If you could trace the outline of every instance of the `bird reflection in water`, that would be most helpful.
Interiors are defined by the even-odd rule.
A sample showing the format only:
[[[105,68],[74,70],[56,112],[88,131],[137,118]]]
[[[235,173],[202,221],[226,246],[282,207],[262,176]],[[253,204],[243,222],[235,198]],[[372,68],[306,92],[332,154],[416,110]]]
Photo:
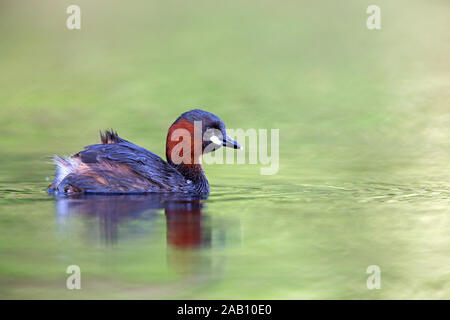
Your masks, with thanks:
[[[100,237],[109,248],[122,239],[131,239],[142,234],[147,235],[155,231],[160,232],[164,229],[159,226],[161,216],[158,212],[164,209],[166,226],[166,238],[168,246],[167,254],[168,264],[179,273],[188,273],[205,272],[205,267],[209,270],[214,263],[209,254],[198,254],[198,249],[211,247],[212,239],[212,225],[209,216],[202,213],[205,196],[188,196],[168,194],[148,194],[144,195],[79,195],[65,196],[56,198],[56,209],[60,226],[69,224],[73,217],[82,217],[84,221],[92,221],[92,217],[98,219]],[[87,228],[89,234],[85,236],[92,239],[97,233]],[[217,230],[219,235],[219,244],[223,245],[220,234],[223,234],[224,230]],[[144,229],[140,228],[143,224]]]

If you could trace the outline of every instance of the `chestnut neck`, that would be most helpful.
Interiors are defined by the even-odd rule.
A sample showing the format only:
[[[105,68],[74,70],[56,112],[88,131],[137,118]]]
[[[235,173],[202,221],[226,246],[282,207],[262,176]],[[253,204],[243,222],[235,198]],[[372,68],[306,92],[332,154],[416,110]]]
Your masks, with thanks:
[[[209,184],[203,170],[201,162],[202,150],[202,140],[195,142],[194,139],[202,139],[201,132],[194,133],[196,129],[193,124],[185,120],[180,120],[170,126],[166,141],[166,156],[167,162],[179,171],[186,179],[191,181],[194,189],[199,192],[209,192]],[[183,157],[183,153],[187,147],[190,146],[190,151],[188,155],[184,155],[184,161],[173,161],[172,156],[174,154],[174,148],[178,148],[175,151],[179,157]],[[190,144],[185,145],[186,148],[181,151],[180,148],[187,140]]]

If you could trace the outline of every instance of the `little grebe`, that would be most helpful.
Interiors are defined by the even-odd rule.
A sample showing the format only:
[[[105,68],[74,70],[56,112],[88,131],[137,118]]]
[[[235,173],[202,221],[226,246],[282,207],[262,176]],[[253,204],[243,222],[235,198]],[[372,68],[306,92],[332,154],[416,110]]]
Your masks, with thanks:
[[[85,147],[84,150],[68,158],[53,157],[57,167],[54,180],[47,190],[50,193],[131,193],[154,192],[179,192],[197,194],[209,194],[209,184],[201,166],[201,154],[216,150],[222,146],[240,149],[240,145],[235,141],[226,135],[225,125],[221,119],[212,113],[196,109],[184,113],[173,123],[169,129],[166,141],[166,154],[167,162],[151,152],[121,138],[113,130],[100,133],[101,143]]]

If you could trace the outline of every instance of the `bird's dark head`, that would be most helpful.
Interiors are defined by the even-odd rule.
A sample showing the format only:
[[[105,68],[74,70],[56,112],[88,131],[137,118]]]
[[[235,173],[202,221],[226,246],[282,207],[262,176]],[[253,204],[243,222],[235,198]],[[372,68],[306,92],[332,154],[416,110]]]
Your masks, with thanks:
[[[223,146],[238,149],[242,148],[237,142],[227,136],[225,124],[219,117],[209,112],[198,109],[194,109],[184,113],[178,117],[169,129],[166,144],[166,154],[168,161],[174,162],[174,157],[180,158],[180,156],[184,158],[183,163],[190,158],[193,161],[200,161],[201,154],[210,152],[218,149]],[[185,154],[185,150],[191,150],[191,154],[188,158]]]

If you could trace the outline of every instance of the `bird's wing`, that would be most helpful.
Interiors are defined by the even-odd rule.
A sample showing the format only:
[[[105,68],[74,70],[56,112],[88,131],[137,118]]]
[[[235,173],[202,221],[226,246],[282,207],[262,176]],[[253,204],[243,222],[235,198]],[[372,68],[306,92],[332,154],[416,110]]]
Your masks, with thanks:
[[[173,167],[154,153],[118,137],[117,133],[107,131],[101,138],[102,143],[88,146],[82,151],[67,159],[60,159],[64,162],[66,176],[59,179],[60,183],[59,191],[88,192],[147,192],[151,191],[166,192],[184,192],[188,187],[183,176]]]

